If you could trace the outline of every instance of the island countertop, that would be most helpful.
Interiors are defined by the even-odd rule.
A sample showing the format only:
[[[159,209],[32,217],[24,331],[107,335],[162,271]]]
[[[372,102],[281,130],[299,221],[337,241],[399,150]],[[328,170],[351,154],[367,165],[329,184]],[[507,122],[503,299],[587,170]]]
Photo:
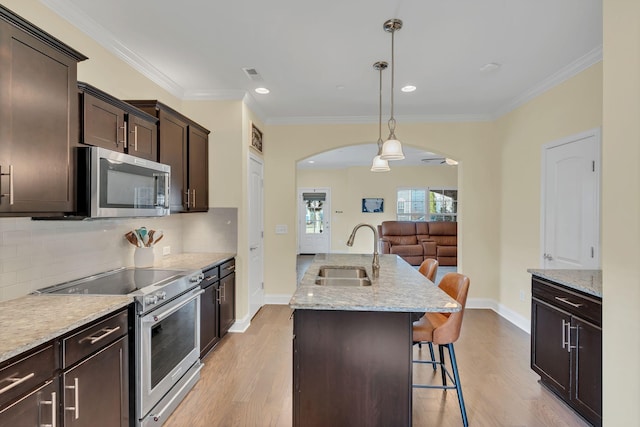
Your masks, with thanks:
[[[541,278],[546,279],[565,286],[597,297],[602,298],[602,270],[582,270],[560,269],[528,269],[527,271],[533,275]]]
[[[289,303],[290,307],[294,309],[358,311],[419,312],[455,312],[460,310],[461,306],[433,283],[427,279],[413,267],[397,256],[388,254],[380,255],[380,270],[378,278],[373,278],[372,269],[372,255],[348,254],[317,254],[305,273]],[[316,285],[315,280],[321,266],[357,266],[364,267],[372,282],[371,286],[346,287]]]

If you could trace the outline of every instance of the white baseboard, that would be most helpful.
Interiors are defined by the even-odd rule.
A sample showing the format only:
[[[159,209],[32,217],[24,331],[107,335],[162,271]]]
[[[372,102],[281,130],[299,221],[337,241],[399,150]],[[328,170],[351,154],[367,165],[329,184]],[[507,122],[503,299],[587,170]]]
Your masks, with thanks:
[[[230,326],[229,332],[236,333],[243,333],[247,330],[250,325],[250,321],[249,316],[248,314],[241,319],[237,319],[231,327]]]
[[[289,301],[291,300],[292,294],[265,294],[264,301],[265,304],[276,305],[288,305]]]
[[[524,317],[516,312],[505,306],[496,302],[495,300],[482,298],[471,298],[467,300],[466,308],[471,309],[490,309],[517,327],[530,335],[530,320]]]

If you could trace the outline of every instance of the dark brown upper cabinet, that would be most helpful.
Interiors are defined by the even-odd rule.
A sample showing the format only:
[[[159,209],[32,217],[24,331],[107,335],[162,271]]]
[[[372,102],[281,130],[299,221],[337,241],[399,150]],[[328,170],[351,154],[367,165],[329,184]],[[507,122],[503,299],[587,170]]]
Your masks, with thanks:
[[[171,165],[171,173],[170,208],[172,213],[183,212],[203,212],[208,210],[208,136],[210,131],[178,112],[156,100],[127,100],[130,104],[158,118],[159,122],[158,142],[160,163]]]
[[[158,162],[157,139],[157,127],[158,119],[86,83],[78,82],[80,110],[80,142],[84,144],[102,147],[113,151],[125,153]]]
[[[86,57],[12,12],[0,5],[0,199],[0,216],[46,216],[75,211],[75,160],[73,147],[77,145],[77,132],[78,108],[76,90],[77,62],[87,59]]]

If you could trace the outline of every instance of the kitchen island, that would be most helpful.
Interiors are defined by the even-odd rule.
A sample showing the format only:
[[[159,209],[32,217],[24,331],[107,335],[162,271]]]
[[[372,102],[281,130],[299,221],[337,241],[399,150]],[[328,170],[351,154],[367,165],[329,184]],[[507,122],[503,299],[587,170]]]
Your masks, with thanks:
[[[357,425],[376,426],[410,426],[412,402],[412,315],[417,312],[455,312],[461,309],[460,305],[423,276],[418,271],[396,255],[381,255],[379,278],[373,278],[371,255],[331,254],[318,254],[307,270],[289,304],[294,311],[293,426]],[[316,284],[322,267],[356,266],[364,268],[370,281],[370,286],[333,286]]]

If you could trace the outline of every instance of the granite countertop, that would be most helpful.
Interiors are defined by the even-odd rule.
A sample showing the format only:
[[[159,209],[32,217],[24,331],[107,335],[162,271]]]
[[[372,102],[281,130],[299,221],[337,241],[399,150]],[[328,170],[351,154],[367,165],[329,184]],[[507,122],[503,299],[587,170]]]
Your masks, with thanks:
[[[152,268],[161,269],[192,270],[197,269],[205,270],[215,265],[235,257],[236,253],[219,252],[221,253],[184,253],[164,256],[156,259]]]
[[[288,305],[294,309],[363,311],[416,312],[456,312],[462,308],[458,303],[406,262],[395,255],[380,255],[380,269],[379,278],[373,279],[371,264],[373,255],[341,254],[318,254],[305,273]],[[358,266],[365,267],[368,275],[372,280],[372,286],[347,287],[315,285],[315,279],[320,268],[325,265],[348,266]]]
[[[581,270],[559,269],[528,269],[527,271],[534,276],[549,280],[559,284],[597,297],[602,298],[602,270]]]
[[[0,302],[0,363],[8,359],[56,338],[83,325],[126,306],[134,301],[132,297],[122,296],[59,295],[44,294],[42,295],[31,295],[8,301]]]

